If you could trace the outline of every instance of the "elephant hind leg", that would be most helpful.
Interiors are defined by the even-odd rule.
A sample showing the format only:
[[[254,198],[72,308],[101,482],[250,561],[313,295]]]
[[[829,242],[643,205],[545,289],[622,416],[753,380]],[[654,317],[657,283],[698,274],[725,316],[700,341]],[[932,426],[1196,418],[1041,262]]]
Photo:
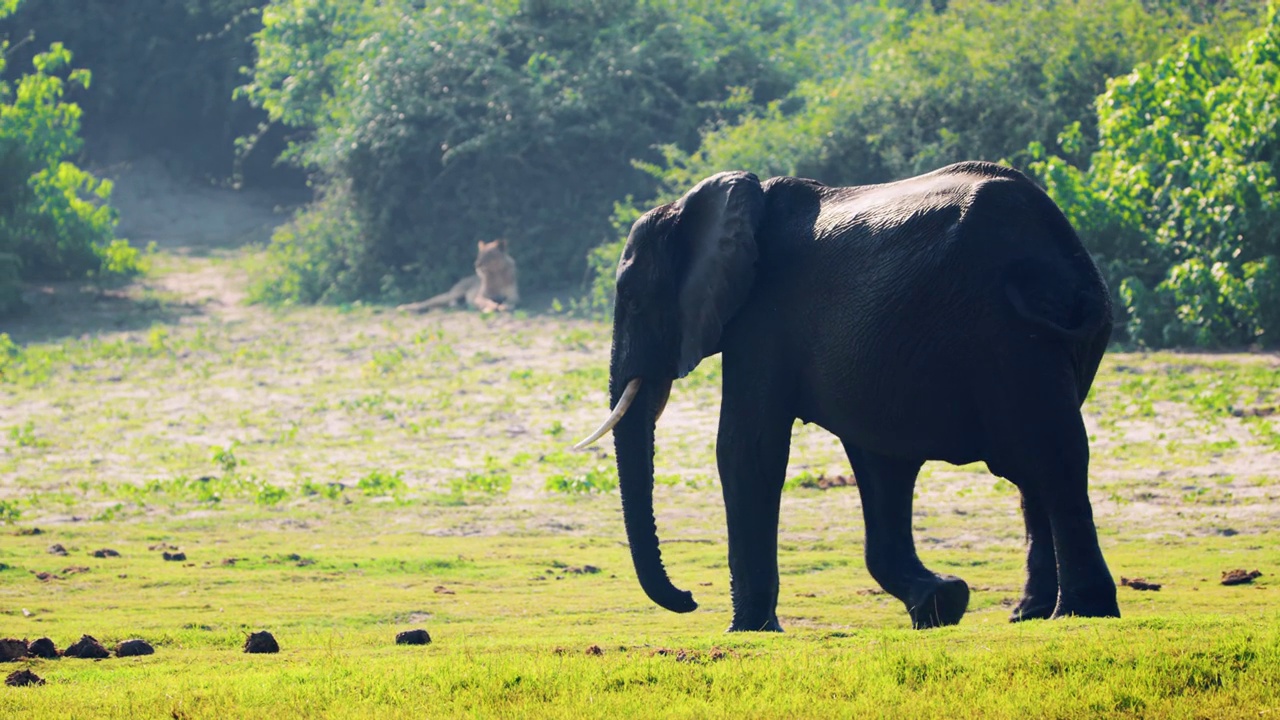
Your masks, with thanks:
[[[869,572],[884,589],[905,603],[915,629],[957,624],[968,607],[969,593],[968,585],[958,577],[937,574],[927,569],[917,556],[912,533],[912,505],[915,481],[923,461],[909,461],[886,457],[845,445],[855,473],[861,497],[866,531],[866,561]]]
[[[1018,400],[1007,404],[999,432],[992,435],[995,442],[988,463],[995,473],[1015,483],[1023,493],[1030,546],[1028,552],[1029,571],[1028,588],[1032,597],[1047,589],[1048,548],[1043,546],[1046,528],[1052,538],[1052,553],[1056,566],[1058,594],[1051,616],[1119,617],[1115,585],[1099,546],[1087,491],[1089,451],[1087,433],[1072,389],[1068,386],[1043,385],[1018,388],[1016,382],[1010,384],[1010,397]],[[1039,598],[1031,609],[1042,611]]]
[[[1053,548],[1052,528],[1048,512],[1037,494],[1024,492],[1021,501],[1026,528],[1027,550],[1027,579],[1021,599],[1011,614],[1010,621],[1015,622],[1033,619],[1048,619],[1055,609],[1059,592],[1055,552]]]

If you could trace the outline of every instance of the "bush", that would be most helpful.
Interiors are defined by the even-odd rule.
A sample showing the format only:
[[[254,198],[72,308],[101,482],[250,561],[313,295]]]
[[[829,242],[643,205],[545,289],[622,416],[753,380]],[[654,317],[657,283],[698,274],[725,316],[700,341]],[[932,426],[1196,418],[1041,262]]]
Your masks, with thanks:
[[[1085,170],[1032,146],[1031,155],[1040,157],[1032,166],[1100,261],[1125,310],[1129,340],[1153,347],[1178,346],[1217,347],[1280,343],[1277,289],[1280,284],[1280,134],[1280,4],[1273,3],[1265,23],[1231,52],[1199,35],[1188,38],[1169,54],[1108,83],[1106,92],[1097,99],[1098,149]],[[1065,135],[1079,134],[1074,126]]]
[[[241,69],[253,65],[253,47],[249,37],[260,28],[259,10],[268,0],[41,0],[24,4],[2,26],[12,35],[30,33],[39,45],[58,40],[74,53],[80,66],[93,72],[94,89],[73,96],[83,109],[94,146],[124,148],[133,153],[156,154],[185,169],[227,178],[236,170],[236,137],[255,134],[266,116],[244,100],[233,99],[234,90],[243,81]],[[266,174],[284,142],[273,135],[262,142],[249,163],[250,174]],[[26,61],[25,49],[18,49],[14,60]]]
[[[309,284],[278,274],[262,297],[306,299],[380,296],[391,300],[436,292],[470,271],[476,239],[507,237],[521,268],[521,285],[533,290],[582,281],[587,250],[612,234],[608,213],[619,197],[652,194],[654,179],[631,164],[633,159],[656,161],[660,142],[691,148],[706,121],[737,116],[745,103],[773,99],[789,90],[800,62],[770,48],[775,37],[789,32],[784,3],[730,5],[629,0],[527,0],[512,3],[434,2],[339,3],[334,0],[281,0],[264,9],[258,63],[245,94],[281,123],[315,130],[291,154],[341,190],[331,201],[358,231],[344,237],[337,263],[309,254],[333,246],[299,239],[294,228],[278,237],[324,287],[300,296],[292,290]]]
[[[901,2],[918,12],[884,9],[884,17],[867,15],[867,23],[879,30],[860,61],[841,60],[816,69],[787,96],[734,122],[708,128],[695,152],[666,146],[662,162],[645,166],[660,182],[660,191],[642,204],[645,208],[676,198],[702,178],[722,170],[743,169],[764,177],[780,175],[811,177],[832,185],[878,183],[910,176],[961,160],[980,159],[1023,165],[1042,156],[1046,145],[1073,160],[1087,159],[1097,144],[1092,100],[1105,88],[1108,79],[1171,48],[1186,26],[1209,20],[1222,36],[1234,36],[1251,16],[1225,3],[1195,15],[1178,3],[1144,3],[1139,0],[1075,0],[1068,2],[957,0],[938,13],[918,8],[933,3]],[[594,284],[588,305],[598,308],[610,301],[620,241],[592,254]],[[1125,220],[1111,213],[1094,214],[1081,209],[1073,219],[1096,223]],[[1064,126],[1076,128],[1060,146],[1055,142]],[[637,215],[640,209],[623,207],[615,217]],[[1135,228],[1121,224],[1113,228],[1122,234]]]
[[[115,212],[108,204],[112,183],[98,179],[67,160],[80,152],[80,108],[63,100],[68,86],[88,87],[90,75],[84,70],[72,70],[65,79],[57,75],[70,64],[71,53],[56,42],[48,51],[33,56],[34,72],[22,76],[15,87],[0,82],[0,313],[12,311],[20,305],[20,280],[102,279],[135,273],[141,269],[141,256],[123,240],[114,239]],[[0,70],[5,61],[0,53]]]

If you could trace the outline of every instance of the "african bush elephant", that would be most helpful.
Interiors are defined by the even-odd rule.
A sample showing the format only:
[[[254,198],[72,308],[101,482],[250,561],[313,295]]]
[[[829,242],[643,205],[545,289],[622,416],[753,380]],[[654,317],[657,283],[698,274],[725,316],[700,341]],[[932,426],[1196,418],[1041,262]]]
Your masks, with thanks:
[[[730,631],[779,630],[777,540],[779,506],[794,419],[817,424],[840,438],[854,469],[866,526],[866,564],[875,581],[905,604],[916,628],[958,623],[970,596],[964,580],[928,571],[916,555],[911,524],[913,491],[918,471],[926,459],[961,464],[980,461],[1019,487],[1028,542],[1028,579],[1012,620],[1067,616],[1119,616],[1115,585],[1100,550],[1087,491],[1088,441],[1080,410],[1111,334],[1111,303],[1102,276],[1064,216],[1048,196],[1015,169],[968,161],[900,182],[860,187],[829,187],[810,180],[779,176],[762,183],[749,172],[724,172],[705,179],[676,202],[651,210],[634,223],[618,266],[610,374],[611,416],[581,447],[613,430],[626,529],[640,584],[652,601],[677,613],[697,608],[692,596],[671,584],[661,559],[653,512],[654,429],[676,378],[685,376],[706,356],[722,352],[724,380],[716,455],[727,514],[733,617]]]

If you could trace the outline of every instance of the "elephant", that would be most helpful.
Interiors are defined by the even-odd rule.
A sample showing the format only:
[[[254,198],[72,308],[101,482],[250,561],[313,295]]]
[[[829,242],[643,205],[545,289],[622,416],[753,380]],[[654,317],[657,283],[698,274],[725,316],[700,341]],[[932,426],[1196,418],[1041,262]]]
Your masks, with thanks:
[[[969,589],[963,579],[927,570],[915,551],[911,519],[916,476],[926,460],[963,464],[979,461],[1018,488],[1026,531],[1026,583],[1010,620],[1071,616],[1119,617],[1115,584],[1101,551],[1087,491],[1089,442],[1081,410],[1111,335],[1111,297],[1101,274],[1065,216],[1045,192],[1015,168],[965,161],[895,183],[835,188],[810,179],[775,177],[763,182],[750,172],[723,172],[702,180],[678,200],[646,212],[631,229],[617,268],[609,383],[611,415],[579,448],[613,432],[625,529],[639,583],[653,603],[680,614],[698,607],[691,594],[673,585],[662,562],[653,510],[654,432],[674,382],[717,351],[722,357],[722,401],[715,452],[726,512],[733,616],[729,631],[777,631],[779,509],[795,419],[819,425],[839,438],[852,465],[865,523],[865,563],[875,582],[905,605],[915,629],[957,624],[968,607]]]

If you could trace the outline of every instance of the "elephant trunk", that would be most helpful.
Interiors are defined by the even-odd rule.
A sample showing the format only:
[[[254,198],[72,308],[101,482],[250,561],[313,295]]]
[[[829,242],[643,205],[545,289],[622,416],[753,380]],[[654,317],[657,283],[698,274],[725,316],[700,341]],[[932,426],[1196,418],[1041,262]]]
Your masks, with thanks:
[[[689,592],[678,589],[671,583],[662,562],[653,509],[654,465],[654,433],[657,417],[666,401],[670,386],[669,382],[653,380],[646,382],[642,380],[630,411],[624,414],[613,430],[624,520],[633,561],[641,587],[656,604],[674,612],[685,613],[696,609],[697,605]],[[625,379],[617,377],[615,369],[611,382],[613,404],[617,406]]]

